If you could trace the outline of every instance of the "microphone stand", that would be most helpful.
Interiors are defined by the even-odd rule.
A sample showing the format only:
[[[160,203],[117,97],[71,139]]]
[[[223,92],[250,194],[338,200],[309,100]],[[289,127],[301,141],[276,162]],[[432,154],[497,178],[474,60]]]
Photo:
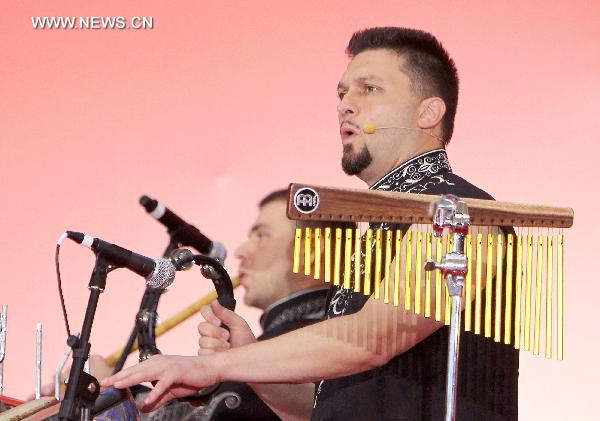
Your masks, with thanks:
[[[67,345],[73,349],[73,360],[64,399],[61,403],[58,416],[61,421],[66,420],[75,421],[79,419],[77,411],[82,409],[83,418],[91,421],[91,410],[99,394],[100,386],[97,379],[84,371],[84,365],[88,358],[91,345],[89,341],[94,318],[100,294],[105,290],[107,273],[114,269],[101,254],[97,255],[96,261],[89,284],[90,294],[80,337],[72,335],[68,338]]]
[[[156,312],[161,295],[165,292],[166,289],[146,287],[145,291],[140,304],[135,323],[127,342],[113,370],[113,374],[121,371],[130,352],[133,347],[136,337],[138,340],[138,344],[140,352],[140,361],[160,352],[156,346],[155,339],[155,321],[158,316]],[[171,231],[169,243],[162,256],[168,258],[173,250],[177,249],[180,245],[175,239],[175,233]]]

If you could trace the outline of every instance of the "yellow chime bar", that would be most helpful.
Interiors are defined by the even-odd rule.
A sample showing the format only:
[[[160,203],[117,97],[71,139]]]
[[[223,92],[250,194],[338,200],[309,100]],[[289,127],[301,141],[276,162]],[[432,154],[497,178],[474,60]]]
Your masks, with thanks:
[[[352,258],[353,250],[352,244],[353,236],[353,228],[346,228],[345,232],[344,265],[344,285],[343,283],[345,289],[350,289],[351,287]]]
[[[546,281],[546,339],[546,358],[552,358],[552,329],[553,325],[552,321],[553,295],[553,237],[549,235],[548,240],[547,260]]]
[[[557,357],[559,360],[563,360],[564,344],[564,338],[563,334],[564,330],[564,300],[563,269],[564,247],[564,238],[562,234],[558,236],[557,261],[557,293],[558,297],[557,310]]]
[[[391,258],[392,260],[392,236],[393,232],[390,230],[386,230],[385,253],[385,260],[384,291],[384,303],[390,303],[389,295],[390,296]]]
[[[300,267],[300,257],[301,249],[302,233],[302,229],[297,227],[295,231],[294,244],[293,267],[293,272],[295,273],[299,273]]]
[[[415,291],[414,295],[415,305],[415,314],[421,314],[421,278],[423,267],[422,259],[423,241],[422,232],[419,230],[417,233],[415,272]]]
[[[306,227],[305,230],[304,264],[304,273],[307,277],[311,275],[311,260],[312,254],[311,256],[312,236],[312,231],[310,227]]]
[[[467,234],[465,244],[466,244],[467,272],[465,279],[465,323],[465,331],[471,331],[472,321],[472,269],[473,265],[472,258],[472,234]]]
[[[425,286],[425,311],[424,313],[425,317],[431,317],[431,271],[426,271],[425,278],[426,285]],[[432,233],[427,231],[426,238],[426,260],[432,260]]]
[[[354,292],[361,292],[361,277],[362,271],[361,267],[362,249],[362,239],[361,232],[360,228],[356,228],[355,231],[354,254]]]
[[[514,345],[515,349],[520,349],[521,343],[521,314],[522,292],[522,278],[523,272],[522,267],[523,245],[523,235],[518,235],[517,240],[516,261],[515,296],[516,300],[515,305],[515,318],[514,341]]]
[[[506,241],[506,293],[504,309],[504,342],[506,345],[510,345],[511,336],[512,310],[512,292],[513,284],[512,280],[513,270],[513,254],[514,240],[512,234],[508,234]]]
[[[400,302],[400,296],[401,264],[401,258],[402,234],[402,230],[396,230],[395,241],[395,255],[394,288],[394,296],[393,303],[395,307],[399,306]]]
[[[333,283],[336,287],[340,285],[341,263],[341,254],[342,232],[342,228],[335,228],[335,235],[334,258],[334,276]]]
[[[331,252],[332,236],[330,227],[326,227],[324,237],[325,235],[324,256],[325,259],[324,264],[324,270],[325,282],[331,282]]]
[[[412,237],[413,233],[412,230],[408,230],[406,236],[406,244],[405,257],[406,255],[405,264],[405,289],[404,306],[405,310],[411,310],[411,293],[412,271]]]
[[[475,300],[475,334],[481,334],[482,295],[483,282],[482,281],[482,268],[483,264],[482,260],[483,252],[483,237],[482,233],[478,233],[476,239],[476,277]]]
[[[376,255],[375,258],[375,269],[374,286],[373,284],[374,291],[373,295],[374,299],[379,299],[380,293],[381,274],[382,266],[382,229],[380,228],[376,230],[375,251]]]
[[[321,276],[321,252],[322,232],[321,228],[315,228],[314,235],[314,246],[315,250],[314,255],[314,279],[319,280]]]
[[[533,261],[533,237],[530,235],[527,236],[527,246],[526,269],[526,287],[525,310],[525,324],[524,339],[524,348],[527,352],[530,350],[531,340],[531,316],[532,294],[532,283]]]
[[[364,295],[371,295],[371,280],[372,258],[373,236],[373,229],[369,228],[366,233],[366,242],[365,259],[364,282]]]
[[[496,263],[496,270],[495,301],[494,326],[494,342],[501,342],[501,324],[502,302],[503,280],[503,235],[498,233],[497,240]]]
[[[543,272],[543,259],[545,248],[544,238],[542,236],[538,236],[538,244],[536,258],[536,279],[535,283],[536,291],[535,307],[534,338],[534,355],[539,355],[540,344],[541,322],[542,292],[542,285],[541,287]]]
[[[439,270],[435,272],[435,321],[441,321],[441,315],[442,307],[441,309],[442,301],[442,276]],[[436,237],[436,262],[441,264],[442,258],[442,237]]]
[[[488,234],[487,239],[487,248],[486,271],[486,281],[485,288],[486,292],[484,333],[485,337],[490,338],[491,336],[491,327],[492,303],[493,281],[493,252],[494,238],[492,234]]]
[[[504,312],[505,320],[505,325],[504,342],[507,346],[511,343],[511,328],[512,318],[513,278],[513,251],[514,243],[513,234],[508,234],[507,238],[506,253],[506,282],[505,308]]]

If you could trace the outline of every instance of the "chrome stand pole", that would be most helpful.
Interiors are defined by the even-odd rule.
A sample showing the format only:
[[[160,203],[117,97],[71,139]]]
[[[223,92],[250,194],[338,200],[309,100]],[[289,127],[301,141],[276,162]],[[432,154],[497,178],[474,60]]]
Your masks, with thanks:
[[[465,251],[465,240],[470,224],[470,220],[466,204],[457,197],[452,195],[444,195],[436,204],[433,210],[433,228],[435,237],[441,237],[447,227],[452,235],[452,250],[439,262],[428,260],[426,270],[440,270],[445,277],[451,299],[451,310],[447,371],[445,421],[454,421],[456,417],[456,404],[458,384],[458,372],[461,318],[461,300],[463,293],[465,278],[468,266]]]

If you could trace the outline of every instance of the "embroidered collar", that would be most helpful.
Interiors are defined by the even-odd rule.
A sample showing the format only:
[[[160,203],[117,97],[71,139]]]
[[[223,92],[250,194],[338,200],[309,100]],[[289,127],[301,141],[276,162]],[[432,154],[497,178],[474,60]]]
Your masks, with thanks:
[[[285,297],[275,302],[268,307],[260,318],[260,324],[264,333],[279,326],[284,323],[301,320],[323,320],[325,313],[325,305],[326,297],[329,287],[317,287],[305,290],[299,291],[287,297]]]
[[[425,180],[441,176],[452,171],[445,149],[436,149],[424,153],[412,158],[394,169],[380,179],[369,188],[373,190],[412,192],[418,193],[424,190],[423,186],[421,182]]]

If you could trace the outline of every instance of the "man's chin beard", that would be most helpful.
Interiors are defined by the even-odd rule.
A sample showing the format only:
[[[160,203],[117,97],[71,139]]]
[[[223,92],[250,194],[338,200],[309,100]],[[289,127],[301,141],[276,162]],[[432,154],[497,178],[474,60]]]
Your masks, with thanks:
[[[345,144],[343,147],[343,154],[341,162],[343,171],[348,175],[356,175],[360,173],[364,170],[371,164],[372,160],[372,156],[366,146],[363,146],[359,152],[353,153],[354,146],[350,144]]]

